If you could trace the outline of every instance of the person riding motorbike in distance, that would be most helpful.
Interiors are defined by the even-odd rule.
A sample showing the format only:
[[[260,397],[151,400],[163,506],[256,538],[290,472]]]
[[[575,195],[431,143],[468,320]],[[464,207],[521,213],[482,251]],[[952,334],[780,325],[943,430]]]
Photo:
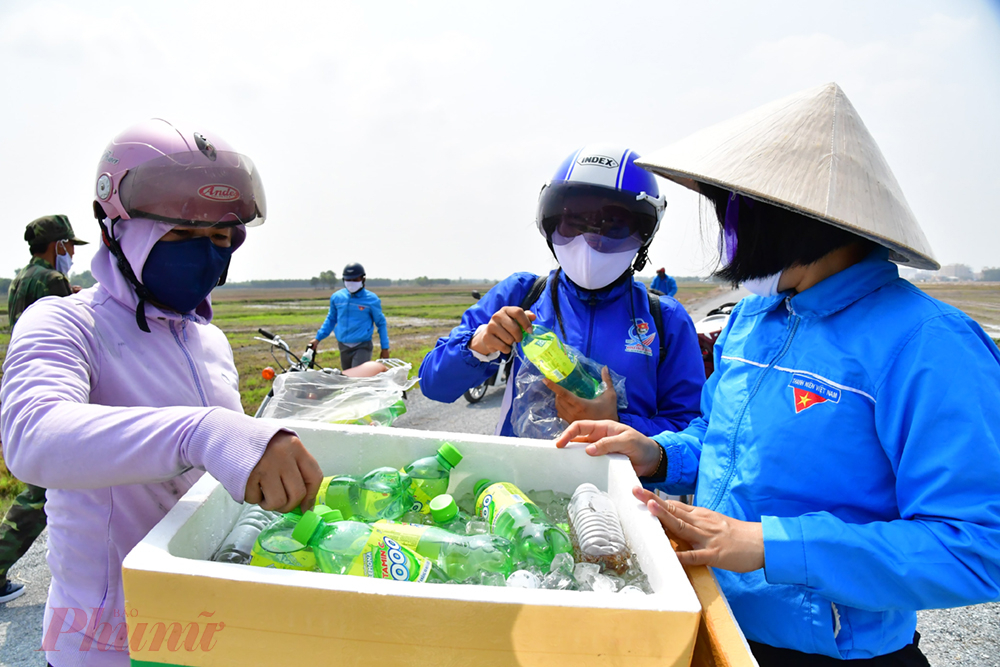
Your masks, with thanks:
[[[267,214],[263,185],[254,163],[211,132],[177,127],[158,119],[134,125],[113,138],[100,159],[94,183],[94,209],[103,238],[90,268],[98,284],[77,294],[36,303],[19,320],[7,351],[0,397],[0,427],[6,464],[20,479],[47,488],[48,560],[52,575],[41,644],[51,665],[129,665],[128,642],[99,633],[104,622],[114,628],[126,614],[121,571],[123,559],[206,470],[219,480],[234,500],[280,511],[311,506],[323,474],[294,432],[243,414],[232,352],[224,333],[212,324],[211,290],[224,281],[233,254],[246,239],[246,227],[262,224]],[[95,610],[86,628],[66,614],[76,609]]]
[[[569,154],[540,193],[535,223],[560,266],[545,278],[527,272],[516,273],[500,282],[464,313],[461,324],[440,340],[423,361],[419,372],[421,391],[430,399],[449,403],[491,376],[522,340],[522,331],[531,332],[533,322],[554,331],[561,341],[602,365],[606,390],[594,399],[583,399],[546,379],[546,385],[554,392],[557,415],[565,421],[603,418],[621,421],[649,434],[682,429],[698,414],[698,399],[705,375],[693,323],[683,307],[673,297],[653,297],[633,275],[647,262],[647,252],[661,221],[666,204],[653,175],[636,166],[637,153],[617,145],[591,145]],[[515,435],[511,417],[515,383],[507,383],[497,434]],[[627,407],[620,411],[608,368],[626,378]],[[516,355],[510,377],[516,378],[521,361]]]

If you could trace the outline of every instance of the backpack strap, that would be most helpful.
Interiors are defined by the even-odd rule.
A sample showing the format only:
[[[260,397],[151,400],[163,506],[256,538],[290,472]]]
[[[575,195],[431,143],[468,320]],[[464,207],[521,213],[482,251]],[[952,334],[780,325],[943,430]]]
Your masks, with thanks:
[[[659,363],[662,363],[666,356],[667,350],[665,341],[662,334],[664,328],[662,318],[662,309],[659,294],[651,291],[647,291],[650,312],[653,318],[659,344]]]
[[[519,305],[522,310],[528,310],[537,302],[544,290],[548,279],[548,275],[541,275],[536,278],[536,280],[527,294]]]

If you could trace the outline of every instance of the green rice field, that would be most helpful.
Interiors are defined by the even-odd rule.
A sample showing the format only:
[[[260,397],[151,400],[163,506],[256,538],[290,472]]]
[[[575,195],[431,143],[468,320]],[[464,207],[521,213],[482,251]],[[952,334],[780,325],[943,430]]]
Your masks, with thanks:
[[[237,289],[219,290],[213,296],[215,311],[214,323],[227,333],[240,376],[241,401],[246,414],[253,414],[270,387],[270,381],[262,379],[261,372],[267,366],[278,368],[270,353],[270,346],[255,339],[259,327],[283,337],[297,353],[303,351],[326,316],[329,302],[329,290],[307,289]],[[422,288],[407,286],[382,287],[373,290],[380,296],[388,321],[392,357],[412,363],[414,374],[424,356],[440,337],[456,325],[465,309],[475,302],[470,292],[476,288],[483,294],[491,285],[463,284]],[[1000,338],[1000,283],[920,284],[929,294],[961,309],[979,322],[996,338]],[[688,307],[719,290],[717,285],[710,283],[680,283],[678,299]],[[0,456],[0,512],[4,511],[23,486],[9,474]],[[318,365],[339,367],[339,354],[333,338],[321,342],[317,361]],[[4,358],[10,337],[7,324],[6,302],[0,305],[0,362]]]

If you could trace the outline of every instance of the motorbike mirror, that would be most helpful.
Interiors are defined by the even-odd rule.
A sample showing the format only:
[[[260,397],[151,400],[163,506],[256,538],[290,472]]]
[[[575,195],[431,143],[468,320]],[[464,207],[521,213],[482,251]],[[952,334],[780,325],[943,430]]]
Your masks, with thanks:
[[[477,290],[472,290],[471,295],[478,301],[481,297],[481,293]]]

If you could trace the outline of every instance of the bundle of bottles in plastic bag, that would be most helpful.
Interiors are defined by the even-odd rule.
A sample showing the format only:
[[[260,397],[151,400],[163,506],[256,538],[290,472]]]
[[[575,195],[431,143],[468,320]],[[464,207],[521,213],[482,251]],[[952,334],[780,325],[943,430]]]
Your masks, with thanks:
[[[383,466],[363,476],[341,475],[324,478],[313,510],[278,514],[248,504],[212,559],[222,562],[406,581],[472,584],[631,594],[653,593],[628,547],[614,506],[610,498],[590,483],[581,485],[572,496],[551,491],[523,492],[513,484],[483,479],[460,502],[448,493],[451,470],[463,459],[459,450],[445,442],[433,456],[421,458],[400,469]]]

